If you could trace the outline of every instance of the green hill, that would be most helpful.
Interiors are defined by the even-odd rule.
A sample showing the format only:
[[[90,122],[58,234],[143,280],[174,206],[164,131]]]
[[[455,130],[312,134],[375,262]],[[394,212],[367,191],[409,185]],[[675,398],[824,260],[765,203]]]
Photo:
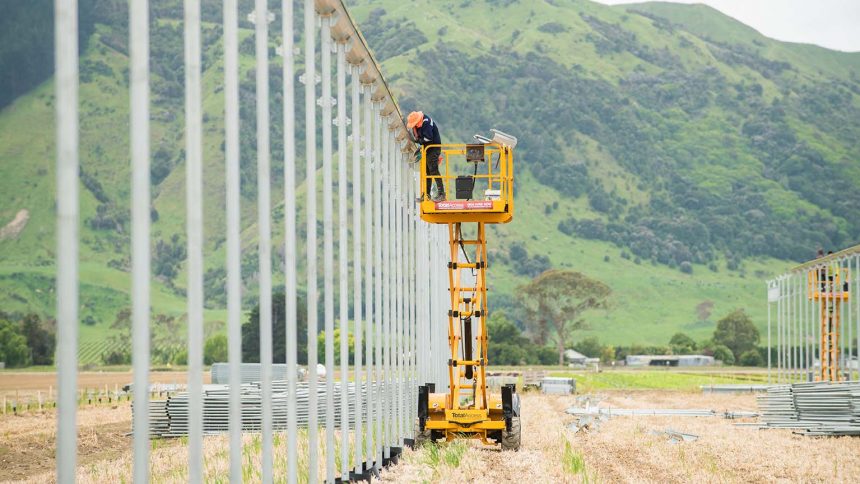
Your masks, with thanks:
[[[491,305],[504,308],[517,286],[547,267],[571,268],[605,281],[614,291],[610,309],[589,315],[591,333],[610,344],[664,343],[679,329],[699,339],[712,333],[714,320],[738,306],[746,309],[762,329],[766,323],[762,279],[814,254],[816,247],[837,248],[860,239],[860,56],[772,40],[706,6],[651,3],[610,7],[582,0],[494,0],[423,2],[417,6],[394,0],[359,0],[348,2],[406,111],[416,107],[430,113],[441,124],[446,141],[461,141],[493,126],[519,136],[516,220],[492,231]],[[125,1],[84,0],[88,41],[81,59],[82,342],[93,345],[105,340],[115,315],[129,304],[128,243],[128,109]],[[26,219],[0,240],[0,305],[6,312],[53,312],[54,178],[52,80],[35,74],[32,87],[0,110],[0,229],[25,209]],[[153,1],[152,78],[154,312],[179,316],[184,310],[184,232],[183,99],[181,1]],[[222,98],[220,1],[204,0],[204,130],[207,320],[215,330],[224,319]],[[255,296],[255,183],[253,51],[251,25],[244,22],[241,30],[243,231],[246,302]],[[282,169],[280,96],[272,96],[273,170]],[[280,245],[282,215],[280,178],[275,176],[275,247]],[[280,60],[272,60],[272,93],[280,92]],[[695,306],[713,301],[713,316],[701,322]],[[250,1],[242,1],[240,19],[253,8]],[[12,73],[14,66],[0,65],[0,73]],[[270,31],[280,33],[279,14]],[[301,115],[296,140],[303,140]],[[295,96],[301,112],[304,96]]]

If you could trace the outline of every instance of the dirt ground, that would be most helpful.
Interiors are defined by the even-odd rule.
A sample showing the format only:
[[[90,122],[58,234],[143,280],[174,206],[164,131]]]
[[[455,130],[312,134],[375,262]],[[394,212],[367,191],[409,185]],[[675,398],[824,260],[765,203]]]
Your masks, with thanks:
[[[10,415],[0,418],[0,482],[26,480],[42,473],[51,472],[55,464],[55,452],[56,420],[54,411],[43,411],[14,416]],[[124,403],[111,407],[107,406],[82,409],[78,414],[78,461],[80,466],[88,466],[98,462],[117,458],[130,451],[130,438],[126,437],[131,425],[131,404]]]
[[[5,370],[0,372],[0,398],[15,399],[17,394],[19,399],[35,398],[36,392],[41,392],[43,398],[47,399],[49,394],[56,395],[56,372],[18,372]],[[78,372],[78,390],[89,390],[104,389],[106,385],[110,392],[132,382],[133,376],[131,370],[127,371]],[[176,383],[183,384],[186,380],[186,371],[158,371],[150,373],[150,382],[170,384]],[[210,379],[210,374],[207,370],[204,374],[204,383],[208,383]]]
[[[566,427],[577,418],[564,413],[565,409],[575,404],[576,398],[527,394],[523,397],[522,448],[518,453],[506,452],[470,445],[455,467],[447,464],[428,465],[433,459],[428,449],[406,452],[402,464],[383,474],[383,481],[400,482],[696,482],[856,482],[860,479],[860,437],[812,438],[795,435],[787,430],[762,430],[734,425],[739,420],[727,420],[720,417],[614,417],[601,423],[597,430],[573,432]],[[756,410],[755,397],[751,395],[709,395],[663,391],[613,391],[599,394],[600,405],[618,408],[674,408],[728,410]],[[695,442],[670,443],[667,436],[656,433],[668,429],[699,435]]]
[[[764,430],[734,425],[739,421],[713,417],[611,417],[594,430],[571,431],[566,427],[577,418],[563,412],[576,403],[577,396],[548,396],[531,393],[523,395],[523,443],[520,452],[503,452],[472,444],[461,446],[456,458],[448,458],[456,446],[442,445],[433,450],[406,451],[400,464],[381,473],[385,482],[715,482],[858,482],[860,478],[860,438],[813,438],[794,435],[788,430]],[[115,482],[128,479],[131,470],[130,407],[125,403],[112,407],[83,408],[79,413],[79,482]],[[53,476],[54,412],[0,417],[0,481],[50,482]],[[726,410],[756,410],[754,395],[707,395],[686,392],[613,390],[594,395],[600,406],[619,408],[674,408]],[[180,439],[154,441],[151,466],[153,482],[180,482],[187,480],[186,469],[187,455]],[[228,467],[226,437],[207,437],[204,446],[206,481],[223,479]],[[259,468],[259,435],[244,436],[251,482]],[[700,436],[695,442],[670,443],[667,436],[657,432],[669,429]],[[276,474],[283,475],[284,439],[276,436]],[[300,453],[307,451],[303,441],[299,443]]]

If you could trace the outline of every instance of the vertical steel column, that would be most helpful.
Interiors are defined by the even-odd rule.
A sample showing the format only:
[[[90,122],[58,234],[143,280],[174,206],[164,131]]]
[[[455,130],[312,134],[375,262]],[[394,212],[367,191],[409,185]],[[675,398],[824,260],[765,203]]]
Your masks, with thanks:
[[[261,479],[265,484],[273,481],[272,380],[272,357],[271,248],[270,146],[269,139],[269,117],[268,94],[269,90],[268,71],[268,11],[267,0],[255,0],[256,91],[257,171],[259,293],[260,353],[262,446],[261,451]]]
[[[315,4],[314,0],[305,0],[304,8],[305,76],[305,94],[306,170],[307,212],[306,229],[307,283],[306,287],[307,298],[308,410],[308,482],[317,482],[318,438],[317,377],[317,330],[318,326],[317,313],[317,232],[316,155],[316,91],[315,87],[316,69],[315,65],[316,21]]]
[[[807,361],[806,346],[805,342],[806,338],[806,332],[804,304],[804,288],[805,282],[801,274],[795,274],[796,294],[796,312],[798,320],[798,331],[799,365],[801,369],[801,381],[807,381]]]
[[[57,301],[57,369],[58,391],[56,475],[60,484],[75,482],[77,437],[76,420],[77,398],[77,353],[78,331],[78,285],[79,205],[78,188],[79,184],[78,65],[78,11],[77,0],[54,0],[55,19],[54,32],[55,66],[55,100],[57,248],[57,272],[56,279]]]
[[[805,356],[803,352],[804,348],[802,343],[803,339],[802,313],[801,310],[801,278],[795,273],[792,277],[795,290],[794,299],[794,311],[796,332],[797,360],[797,364],[799,372],[799,381],[805,381],[805,373],[804,360]]]
[[[296,173],[294,79],[294,0],[282,0],[283,84],[283,104],[284,188],[285,289],[285,341],[287,376],[287,401],[294,403],[297,399],[297,296],[297,276],[296,272],[297,260],[296,235]],[[297,438],[297,413],[295,405],[287,405],[287,484],[296,484],[298,479]],[[238,445],[241,451],[241,439]]]
[[[385,396],[382,409],[384,418],[383,429],[383,458],[390,458],[390,453],[392,412],[391,399],[393,381],[391,376],[391,338],[393,299],[392,262],[392,252],[394,234],[392,230],[392,213],[393,209],[392,194],[392,167],[390,157],[388,134],[388,117],[383,115],[380,130],[380,138],[382,154],[383,177],[382,175],[383,193],[382,205],[383,213],[383,233],[382,237],[383,269],[384,284],[383,289],[384,307],[382,343],[383,357],[383,377]]]
[[[791,275],[786,276],[786,295],[785,308],[786,312],[787,346],[789,369],[789,377],[792,382],[796,381],[796,360],[794,346],[794,341],[795,337],[793,329],[793,313],[792,309],[793,299],[793,283]]]
[[[184,16],[185,42],[186,176],[187,238],[187,262],[188,278],[187,285],[188,329],[188,376],[189,410],[188,417],[189,439],[189,483],[202,483],[203,457],[202,453],[203,433],[202,405],[203,321],[202,315],[203,303],[203,256],[202,252],[203,236],[202,192],[202,142],[200,8],[200,0],[185,0]]]
[[[858,374],[857,378],[860,379],[860,299],[857,291],[860,286],[860,257],[855,253],[852,257],[854,261],[854,279],[849,288],[849,297],[855,301],[854,321],[855,327],[855,333],[858,339],[858,354],[855,362],[858,366]]]
[[[383,229],[382,202],[383,193],[382,178],[383,167],[381,157],[381,146],[380,130],[382,122],[378,106],[374,104],[374,124],[373,128],[374,158],[374,219],[375,227],[374,242],[375,296],[375,356],[376,380],[380,390],[376,408],[376,434],[374,455],[379,466],[382,466],[383,426],[385,396],[382,373],[384,369],[382,355],[382,329],[384,321],[384,309],[382,296],[383,286],[382,233]]]
[[[840,366],[839,381],[845,380],[842,376],[846,369],[846,355],[847,343],[846,341],[848,334],[845,322],[844,300],[842,296],[842,283],[844,279],[843,259],[839,259],[836,263],[836,272],[834,275],[832,291],[836,297],[838,294],[838,301],[835,302],[838,304],[839,324],[838,328],[840,343]]]
[[[229,382],[241,382],[241,253],[240,228],[241,222],[240,201],[239,116],[238,18],[237,0],[226,0],[223,13],[224,31],[225,158],[226,226],[227,252],[226,256],[227,288]],[[234,383],[229,386],[230,482],[242,482],[242,434],[240,386]]]
[[[776,301],[777,323],[777,344],[778,350],[777,354],[778,366],[778,384],[783,382],[784,367],[783,338],[783,327],[782,304],[782,299],[783,295],[782,290],[782,279],[781,277],[777,279],[778,296]]]
[[[396,232],[395,245],[396,249],[395,270],[396,309],[395,313],[394,355],[395,377],[396,385],[395,389],[396,427],[394,446],[401,446],[402,430],[403,400],[402,395],[403,385],[402,362],[402,352],[404,313],[403,309],[405,301],[403,274],[404,265],[403,252],[403,245],[405,238],[403,216],[404,201],[402,195],[402,165],[393,131],[390,139],[391,149],[395,167],[395,222]]]
[[[417,256],[418,242],[416,238],[418,236],[417,223],[418,218],[415,201],[415,180],[411,166],[407,171],[406,185],[408,189],[408,194],[406,200],[406,205],[409,212],[409,331],[409,391],[408,395],[410,408],[408,415],[413,418],[417,415],[416,390],[416,376],[417,370],[415,366],[418,346],[417,337],[418,307],[419,301],[417,292],[418,286],[418,271]],[[407,436],[412,439],[412,422],[410,418],[406,428]]]
[[[326,383],[325,437],[326,441],[326,482],[334,481],[335,453],[335,445],[334,426],[335,422],[334,407],[334,347],[333,343],[334,321],[333,279],[334,275],[333,237],[332,138],[331,60],[332,42],[330,29],[331,25],[331,16],[324,13],[321,17],[321,59],[322,97],[321,101],[322,111],[323,163],[323,199],[324,215],[323,219],[324,241],[324,313]]]
[[[148,0],[132,0],[129,5],[130,97],[130,133],[132,176],[132,255],[132,317],[133,339],[134,407],[133,424],[134,480],[138,482],[148,482],[149,466],[149,424],[148,401],[150,350],[150,214],[149,79],[149,31]]]
[[[767,281],[767,291],[768,293],[767,300],[767,350],[768,384],[772,383],[772,370],[771,357],[772,349],[771,326],[771,296],[770,298],[771,293],[772,281]]]
[[[815,338],[813,313],[814,309],[814,302],[809,297],[809,287],[805,285],[804,296],[805,310],[807,342],[807,355],[808,379],[811,377],[810,381],[814,381],[814,360]],[[804,277],[808,277],[808,275],[804,273]]]
[[[364,302],[366,327],[365,351],[367,364],[366,378],[367,390],[367,428],[365,436],[365,451],[368,467],[372,464],[375,456],[373,445],[373,433],[375,428],[374,401],[374,392],[377,387],[375,379],[373,345],[373,330],[376,322],[375,311],[379,309],[374,306],[374,242],[376,222],[374,215],[374,207],[375,193],[378,189],[373,176],[373,165],[372,158],[375,147],[371,133],[373,120],[372,95],[373,85],[368,83],[364,86],[365,144],[364,177],[367,190],[364,194],[365,212],[365,298]]]
[[[403,288],[404,283],[403,276],[403,271],[406,261],[403,257],[403,245],[406,240],[405,224],[403,222],[403,164],[400,158],[400,151],[397,147],[397,142],[394,138],[394,132],[391,134],[391,146],[395,169],[397,173],[397,182],[395,186],[397,225],[397,237],[394,241],[397,248],[397,283],[395,287],[397,291],[397,314],[394,319],[395,332],[394,337],[394,365],[397,384],[396,406],[397,410],[397,431],[394,444],[398,446],[402,445],[403,431],[403,333],[405,318],[404,304],[405,300]]]
[[[361,142],[360,101],[360,65],[352,65],[351,76],[352,147],[352,211],[353,233],[353,281],[354,287],[353,296],[354,340],[355,422],[354,455],[355,471],[361,474],[363,459],[363,398],[362,394],[363,370],[362,350],[363,340],[363,317],[364,313],[362,297],[362,268],[361,264],[362,230],[362,175],[360,170]]]
[[[846,360],[847,364],[848,380],[853,380],[852,356],[853,352],[853,343],[852,339],[854,336],[853,331],[850,298],[847,303],[843,300],[843,305],[844,327],[846,332],[847,340],[846,344],[847,350]],[[844,258],[841,262],[842,270],[840,280],[840,291],[844,291],[850,277],[850,259]]]
[[[339,308],[340,348],[340,394],[341,414],[340,419],[341,435],[341,480],[348,481],[349,476],[349,436],[348,373],[349,369],[348,344],[349,325],[348,316],[348,278],[349,274],[347,258],[348,254],[347,239],[347,180],[346,87],[345,41],[337,41],[337,95],[338,157],[338,206],[339,244],[338,248],[339,258]],[[356,380],[356,386],[360,381]]]

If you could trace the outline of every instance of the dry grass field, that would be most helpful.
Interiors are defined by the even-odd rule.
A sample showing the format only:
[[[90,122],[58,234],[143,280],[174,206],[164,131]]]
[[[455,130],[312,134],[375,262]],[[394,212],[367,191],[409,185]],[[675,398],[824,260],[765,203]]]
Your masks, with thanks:
[[[813,438],[794,435],[788,430],[764,430],[734,425],[739,421],[713,417],[613,417],[601,423],[597,429],[574,432],[566,427],[576,419],[564,410],[577,402],[575,396],[547,396],[529,392],[523,395],[523,447],[518,453],[504,452],[470,443],[459,442],[405,451],[400,464],[383,472],[381,479],[387,482],[749,482],[857,482],[860,478],[860,438]],[[130,436],[131,414],[129,405],[125,402],[116,405],[84,408],[79,412],[79,482],[129,482],[131,469]],[[19,416],[0,416],[0,481],[52,482],[55,418],[52,410]],[[608,389],[591,392],[602,405],[618,408],[674,408],[728,410],[756,410],[754,395],[704,395],[696,391]],[[184,439],[157,440],[152,443],[151,467],[153,482],[185,482],[187,477]],[[228,459],[226,436],[205,439],[205,473],[207,482],[226,482]],[[259,435],[244,436],[244,472],[247,482],[259,481]],[[275,475],[285,472],[285,441],[279,434],[275,439],[276,450]],[[699,436],[698,441],[670,443],[667,436],[658,432],[670,429]],[[305,439],[301,439],[300,451],[305,450]]]

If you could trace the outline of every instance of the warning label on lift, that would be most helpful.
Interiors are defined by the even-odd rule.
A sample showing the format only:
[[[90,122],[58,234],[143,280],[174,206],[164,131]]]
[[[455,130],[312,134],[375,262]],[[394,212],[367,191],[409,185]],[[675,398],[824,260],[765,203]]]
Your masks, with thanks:
[[[488,200],[482,201],[445,201],[435,202],[435,210],[478,210],[493,209],[493,200]]]

